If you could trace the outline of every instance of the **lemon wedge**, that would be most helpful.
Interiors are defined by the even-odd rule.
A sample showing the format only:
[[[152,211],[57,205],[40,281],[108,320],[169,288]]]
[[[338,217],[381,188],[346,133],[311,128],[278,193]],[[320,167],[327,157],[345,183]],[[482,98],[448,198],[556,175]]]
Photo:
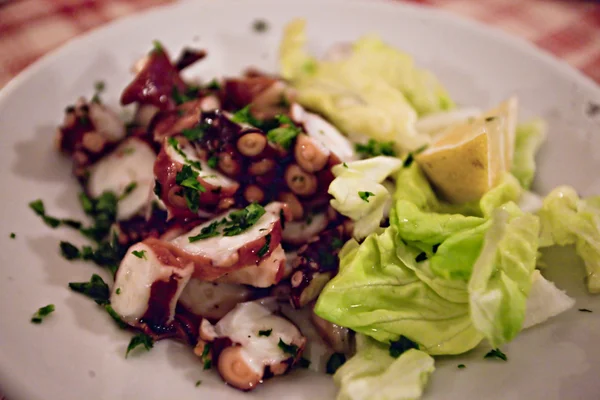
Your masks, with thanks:
[[[417,161],[429,179],[443,197],[453,203],[462,203],[479,199],[484,194],[496,185],[503,173],[510,170],[514,149],[515,134],[517,119],[517,107],[518,103],[516,97],[512,97],[504,102],[475,119],[452,126],[436,138],[433,144],[426,150],[415,157]]]

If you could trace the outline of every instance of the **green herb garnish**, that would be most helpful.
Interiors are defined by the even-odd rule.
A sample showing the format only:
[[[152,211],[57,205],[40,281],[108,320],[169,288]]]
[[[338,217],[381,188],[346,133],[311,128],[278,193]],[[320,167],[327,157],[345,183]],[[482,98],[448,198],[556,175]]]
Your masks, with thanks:
[[[16,237],[16,235],[13,231],[11,234],[10,232],[10,237],[11,239],[15,239]]]
[[[147,260],[146,251],[147,250],[143,250],[139,251],[136,250],[132,251],[132,254],[138,258],[142,259]]]
[[[183,129],[181,132],[184,137],[191,141],[201,140],[205,133],[205,128],[203,125],[199,125],[189,129]]]
[[[206,370],[210,369],[212,365],[212,362],[210,357],[211,343],[205,343],[202,354],[201,355],[201,359],[203,362],[203,369]]]
[[[463,364],[459,364],[457,367],[460,369],[463,369],[467,367]]]
[[[199,387],[202,383],[201,379],[200,381],[199,379],[197,382],[196,380],[195,387]]]
[[[216,221],[205,227],[203,227],[198,235],[189,237],[189,242],[191,243],[195,242],[199,240],[206,239],[212,237],[217,236],[220,234],[218,230],[220,223],[219,221]]]
[[[109,287],[98,274],[93,274],[89,282],[73,282],[69,283],[69,288],[74,291],[85,295],[89,297],[94,300],[97,304],[101,305],[105,305],[109,304]]]
[[[269,234],[268,233],[265,237],[265,244],[261,247],[257,253],[258,257],[262,257],[267,254],[267,253],[269,250],[271,239],[271,235]]]
[[[189,165],[190,165],[198,170],[202,170],[202,166],[201,166],[200,162],[191,160],[189,158],[185,153],[179,146],[179,142],[173,137],[169,137],[167,140],[168,144],[183,158],[185,163]]]
[[[61,254],[68,260],[73,260],[81,258],[81,254],[78,248],[69,242],[62,241],[60,242],[60,246]]]
[[[336,237],[333,237],[331,241],[331,247],[334,249],[339,249],[343,247],[344,243],[342,240]]]
[[[340,353],[336,353],[332,354],[327,362],[326,366],[326,370],[327,374],[331,374],[332,375],[346,362],[346,358],[344,354]]]
[[[427,254],[425,252],[421,252],[415,257],[415,261],[417,262],[421,262],[427,260]]]
[[[272,129],[267,132],[267,138],[270,142],[275,143],[287,150],[289,150],[291,146],[293,141],[302,130],[297,126],[294,123],[290,118],[284,115],[277,115],[276,118],[280,125],[279,127]]]
[[[120,295],[121,291],[121,288],[117,288],[115,292],[117,295]]]
[[[216,78],[214,78],[204,87],[209,90],[213,90],[217,91],[221,89],[221,85],[220,84]]]
[[[364,201],[368,203],[369,201],[369,197],[374,196],[375,196],[375,194],[371,192],[361,191],[359,191],[358,194],[360,198]]]
[[[31,322],[37,324],[41,324],[44,318],[46,317],[50,314],[55,311],[55,307],[53,303],[48,305],[40,308],[36,312],[31,319]]]
[[[592,313],[593,311],[589,309],[584,308],[580,308],[579,310],[578,308],[578,311],[583,312]]]
[[[396,157],[396,153],[394,149],[394,141],[384,142],[380,142],[370,138],[367,144],[355,144],[355,150],[359,153],[361,153],[363,157],[368,158],[374,157],[382,155]]]
[[[398,358],[403,353],[410,349],[419,349],[418,344],[405,337],[401,335],[398,340],[390,343],[389,352],[390,356],[394,358]]]
[[[290,355],[295,358],[297,354],[299,349],[296,345],[292,344],[288,344],[286,343],[280,338],[278,343],[278,347],[285,353]]]
[[[207,164],[210,168],[214,168],[213,169],[217,167],[219,159],[218,156],[214,155],[208,159]]]
[[[273,330],[274,329],[269,329],[267,330],[259,330],[258,332],[258,336],[265,337],[269,337],[271,334]]]
[[[241,210],[230,213],[228,222],[226,222],[226,226],[223,230],[225,236],[234,236],[243,232],[255,224],[266,212],[264,208],[256,203],[252,203]]]
[[[100,94],[105,90],[105,82],[101,81],[97,81],[94,85],[94,94],[92,97],[91,101],[95,103],[99,103],[101,102],[100,98]]]
[[[132,338],[128,346],[126,351],[125,358],[127,358],[129,353],[137,347],[141,345],[148,351],[153,348],[154,343],[151,337],[144,333],[139,333]]]
[[[114,310],[110,304],[106,304],[108,305],[105,305],[105,309],[121,330],[122,329],[126,329],[128,326],[120,317]]]
[[[126,186],[124,191],[123,194],[117,199],[120,201],[124,199],[132,193],[137,187],[137,182],[131,182]]]
[[[267,22],[265,20],[259,19],[260,20],[255,20],[253,24],[253,30],[258,33],[262,33],[267,31],[269,27]]]
[[[493,349],[487,353],[484,357],[485,358],[496,358],[500,359],[504,361],[507,361],[507,356],[499,349]]]

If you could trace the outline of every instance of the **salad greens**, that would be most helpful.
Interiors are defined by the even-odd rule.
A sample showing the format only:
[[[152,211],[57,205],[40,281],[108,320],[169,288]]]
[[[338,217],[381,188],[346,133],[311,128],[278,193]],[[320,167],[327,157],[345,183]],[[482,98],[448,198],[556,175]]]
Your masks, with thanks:
[[[416,68],[411,57],[392,48],[375,36],[366,36],[354,43],[349,52],[339,59],[319,61],[306,52],[305,21],[297,20],[287,25],[280,49],[281,72],[283,77],[291,81],[298,94],[297,100],[300,104],[325,116],[346,134],[360,134],[384,142],[392,141],[402,150],[413,150],[428,142],[429,136],[418,134],[415,124],[419,115],[452,108],[453,104],[444,89],[430,73]]]
[[[386,400],[390,399],[405,400],[413,400],[421,397],[430,374],[435,370],[433,358],[424,352],[412,348],[396,358],[390,356],[385,346],[369,338],[359,337],[357,340],[359,347],[356,355],[339,368],[334,376],[334,380],[340,389],[336,400]]]
[[[546,125],[543,120],[537,119],[518,125],[517,125],[515,142],[511,173],[517,178],[524,189],[530,189],[535,173],[535,155],[545,140],[546,136]]]

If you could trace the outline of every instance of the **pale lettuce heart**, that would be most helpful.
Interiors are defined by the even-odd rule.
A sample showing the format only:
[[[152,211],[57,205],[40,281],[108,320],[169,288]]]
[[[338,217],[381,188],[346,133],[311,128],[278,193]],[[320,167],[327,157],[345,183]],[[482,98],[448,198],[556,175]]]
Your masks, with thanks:
[[[512,163],[511,172],[518,180],[523,188],[530,189],[535,173],[535,155],[545,140],[547,127],[545,122],[539,118],[525,123],[517,125],[516,131],[515,146]]]
[[[354,356],[338,369],[333,378],[339,389],[337,400],[415,400],[421,398],[429,377],[435,370],[433,358],[424,352],[414,349],[407,350],[397,358],[390,357],[387,347],[371,339],[366,338],[358,341],[364,342]]]
[[[545,247],[555,245],[563,246],[568,245],[574,245],[577,253],[583,260],[587,271],[587,286],[590,293],[600,293],[600,198],[594,197],[587,199],[581,199],[573,188],[566,186],[562,186],[555,189],[543,200],[543,204],[538,213],[541,221],[541,229],[540,246]]]
[[[382,183],[386,178],[396,172],[402,165],[402,160],[393,157],[379,156],[370,159],[335,165],[332,170],[335,178],[329,186],[328,193],[332,195],[331,206],[340,213],[355,221],[354,232],[354,237],[360,239],[367,236],[378,228],[384,216],[384,212],[391,200],[391,196],[388,190]]]
[[[472,268],[472,273],[468,286],[470,308],[472,321],[477,330],[483,334],[495,349],[514,338],[522,328],[525,315],[527,299],[532,283],[532,274],[535,268],[538,247],[539,225],[539,218],[531,214],[523,214],[514,203],[509,203],[494,212],[489,229],[486,233],[482,249]]]

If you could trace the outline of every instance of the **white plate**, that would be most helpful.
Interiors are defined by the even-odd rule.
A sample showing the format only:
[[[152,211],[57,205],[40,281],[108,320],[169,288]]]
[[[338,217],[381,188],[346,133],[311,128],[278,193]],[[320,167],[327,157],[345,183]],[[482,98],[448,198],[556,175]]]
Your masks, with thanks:
[[[550,122],[550,139],[541,152],[536,189],[544,192],[561,183],[572,184],[584,194],[600,194],[600,116],[586,117],[589,101],[600,103],[600,88],[574,70],[525,43],[479,25],[433,10],[393,3],[319,2],[284,2],[272,0],[247,2],[199,1],[182,3],[119,21],[76,40],[41,61],[10,83],[0,94],[0,227],[0,388],[11,400],[122,399],[245,399],[249,398],[326,399],[334,397],[335,389],[329,377],[303,372],[276,379],[247,395],[224,386],[215,373],[204,373],[196,357],[187,349],[173,342],[159,342],[152,352],[124,360],[123,356],[130,334],[117,330],[108,316],[87,299],[68,290],[67,282],[87,280],[98,267],[66,261],[60,257],[57,244],[62,239],[77,241],[77,235],[63,230],[51,231],[26,207],[29,201],[42,197],[53,215],[82,217],[75,199],[78,188],[70,173],[69,163],[53,150],[54,129],[62,118],[63,108],[82,94],[91,95],[94,80],[107,81],[108,100],[116,103],[121,90],[131,78],[129,70],[133,62],[148,50],[152,39],[161,39],[173,55],[185,44],[208,48],[209,58],[192,71],[207,80],[216,74],[233,74],[249,64],[274,70],[278,42],[284,23],[299,15],[309,19],[310,43],[317,52],[338,41],[352,40],[367,32],[378,32],[392,44],[414,55],[418,63],[434,71],[460,103],[485,107],[517,93],[525,115],[541,115]],[[582,267],[555,254],[550,259],[561,265],[568,274],[558,284],[578,299],[576,308],[593,308],[593,314],[573,310],[520,336],[504,349],[510,360],[506,363],[483,360],[484,347],[464,357],[439,359],[426,399],[599,399],[600,390],[600,299],[584,294]],[[30,314],[47,303],[56,303],[56,312],[40,326],[29,323]],[[251,26],[257,17],[268,20],[271,29],[265,34],[254,33]],[[18,234],[15,240],[8,239],[10,231]],[[459,362],[468,366],[458,371]]]

